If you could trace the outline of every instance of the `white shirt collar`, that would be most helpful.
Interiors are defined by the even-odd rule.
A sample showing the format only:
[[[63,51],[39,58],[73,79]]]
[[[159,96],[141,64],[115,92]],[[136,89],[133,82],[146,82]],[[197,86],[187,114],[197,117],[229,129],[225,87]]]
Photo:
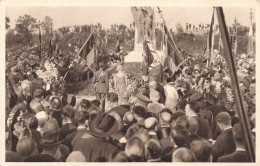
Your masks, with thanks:
[[[236,148],[236,151],[247,151],[245,149],[241,148]]]
[[[225,128],[224,130],[232,129],[231,125],[230,127]]]

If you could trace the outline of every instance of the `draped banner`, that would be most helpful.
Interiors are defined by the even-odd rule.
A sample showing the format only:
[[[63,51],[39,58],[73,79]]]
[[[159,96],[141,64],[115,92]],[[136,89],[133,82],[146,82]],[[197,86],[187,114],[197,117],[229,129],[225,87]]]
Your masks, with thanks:
[[[177,49],[178,49],[175,44],[175,43],[172,39],[168,30],[166,26],[164,24],[163,29],[164,32],[163,37],[163,51],[165,55],[164,56],[162,62],[165,62],[161,64],[166,67],[167,66],[172,72],[175,71],[176,66],[178,66],[182,61],[182,60],[178,54],[179,54]]]
[[[84,58],[88,66],[89,67],[93,66],[92,63],[93,65],[95,61],[94,46],[94,37],[93,32],[83,46],[79,53],[79,56],[83,58],[83,60]]]

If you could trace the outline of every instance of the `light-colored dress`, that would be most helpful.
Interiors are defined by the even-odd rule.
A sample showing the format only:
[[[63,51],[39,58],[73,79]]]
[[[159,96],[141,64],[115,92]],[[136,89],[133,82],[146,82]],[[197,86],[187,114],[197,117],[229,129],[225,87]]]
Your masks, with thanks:
[[[127,84],[127,76],[124,72],[123,75],[119,77],[116,73],[114,76],[115,86],[115,91],[118,95],[118,99],[119,99],[118,103],[121,104],[122,97],[124,97],[126,95],[127,91],[126,92]]]

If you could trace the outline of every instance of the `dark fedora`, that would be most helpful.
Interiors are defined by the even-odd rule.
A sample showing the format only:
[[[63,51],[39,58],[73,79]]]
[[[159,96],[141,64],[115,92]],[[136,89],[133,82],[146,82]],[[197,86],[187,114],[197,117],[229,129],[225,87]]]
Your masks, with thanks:
[[[114,132],[118,127],[118,123],[114,117],[105,113],[101,113],[103,114],[100,114],[96,117],[90,122],[90,126],[89,126],[91,134],[97,137],[105,137],[110,135],[114,133]]]
[[[40,141],[39,140],[39,145],[42,146],[47,147],[57,145],[62,143],[64,141],[62,140],[58,140],[59,137],[58,132],[59,131],[52,131],[44,133]]]

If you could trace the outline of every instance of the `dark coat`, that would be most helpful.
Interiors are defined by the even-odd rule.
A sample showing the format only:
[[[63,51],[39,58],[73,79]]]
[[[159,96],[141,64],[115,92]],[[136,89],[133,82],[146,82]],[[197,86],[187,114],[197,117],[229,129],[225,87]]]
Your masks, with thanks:
[[[235,151],[234,153],[224,156],[221,157],[216,161],[221,162],[250,162],[248,158],[247,153],[246,151]]]
[[[232,128],[225,130],[217,137],[215,145],[213,147],[213,161],[217,161],[217,160],[219,157],[233,153],[236,149],[236,147],[233,136]]]
[[[118,149],[117,147],[113,145],[104,138],[101,138],[94,137],[90,138],[82,138],[78,140],[73,149],[73,151],[81,151],[84,155],[86,159],[86,162],[107,162],[110,156]]]
[[[198,116],[193,117],[198,121],[199,127],[197,134],[199,136],[207,139],[212,138],[212,132],[210,127],[208,121]]]
[[[160,141],[161,144],[163,149],[162,158],[163,161],[166,162],[171,162],[172,160],[172,155],[174,147],[174,145],[173,141],[172,141],[170,136],[168,137],[162,138]]]
[[[80,128],[82,129],[77,129],[76,133],[75,131],[75,136],[73,138],[71,142],[72,147],[74,147],[74,146],[82,136],[84,134],[87,132],[90,132],[86,129],[88,128]]]
[[[77,128],[73,123],[68,123],[63,126],[62,127],[60,131],[60,140],[64,140],[62,144],[67,145],[65,146],[69,147],[70,152],[71,152],[73,148],[72,147],[71,142],[75,135]]]

